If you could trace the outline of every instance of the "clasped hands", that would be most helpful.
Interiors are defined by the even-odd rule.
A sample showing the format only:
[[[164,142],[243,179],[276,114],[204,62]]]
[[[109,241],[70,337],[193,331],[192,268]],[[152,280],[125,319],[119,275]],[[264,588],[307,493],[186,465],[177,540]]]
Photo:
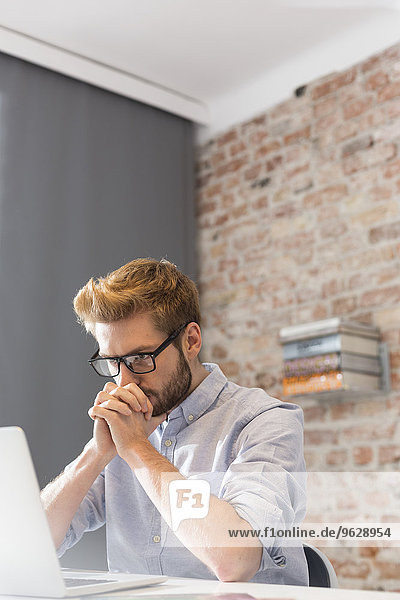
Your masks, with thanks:
[[[143,443],[156,428],[166,417],[165,413],[156,417],[152,417],[153,406],[142,390],[134,383],[130,383],[121,388],[112,382],[107,382],[102,390],[97,394],[94,404],[88,411],[89,416],[95,421],[94,430],[94,440],[101,453],[112,455],[119,454],[122,458],[138,444]]]

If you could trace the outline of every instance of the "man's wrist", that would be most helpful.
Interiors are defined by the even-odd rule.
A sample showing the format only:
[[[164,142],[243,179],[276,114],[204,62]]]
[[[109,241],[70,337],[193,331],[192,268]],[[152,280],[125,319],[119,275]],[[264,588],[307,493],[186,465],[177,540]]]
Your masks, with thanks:
[[[82,454],[86,456],[87,460],[99,469],[100,473],[107,465],[117,455],[116,451],[109,453],[105,453],[100,451],[93,437],[85,446]]]
[[[128,446],[119,452],[119,456],[129,464],[132,469],[138,468],[142,466],[146,461],[146,459],[156,454],[159,454],[152,444],[149,441],[146,437],[133,439]]]

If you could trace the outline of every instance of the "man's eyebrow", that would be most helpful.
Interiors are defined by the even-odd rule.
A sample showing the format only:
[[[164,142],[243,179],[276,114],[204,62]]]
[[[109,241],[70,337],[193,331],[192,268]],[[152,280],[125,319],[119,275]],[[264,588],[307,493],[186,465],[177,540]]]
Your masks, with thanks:
[[[149,354],[153,352],[154,352],[154,346],[148,347],[150,346],[142,346],[126,353],[122,356],[129,356],[139,354]],[[119,358],[119,355],[110,356],[110,355],[101,354],[99,350],[98,354],[100,358]]]

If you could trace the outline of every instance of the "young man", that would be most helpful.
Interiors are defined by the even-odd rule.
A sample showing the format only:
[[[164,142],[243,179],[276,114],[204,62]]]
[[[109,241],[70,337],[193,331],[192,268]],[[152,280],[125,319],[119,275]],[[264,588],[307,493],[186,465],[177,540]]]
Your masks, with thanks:
[[[96,373],[109,379],[97,396],[89,413],[94,422],[93,436],[77,459],[54,481],[43,490],[42,498],[59,555],[79,540],[85,531],[107,525],[107,551],[110,570],[205,578],[218,578],[223,581],[249,581],[304,585],[308,583],[307,567],[302,547],[282,547],[281,540],[255,534],[269,526],[291,526],[304,516],[305,492],[301,475],[304,471],[302,411],[296,405],[273,399],[262,390],[244,388],[228,381],[217,365],[200,363],[201,336],[198,292],[194,283],[167,260],[136,259],[100,280],[90,280],[75,297],[74,307],[79,319],[97,340],[98,350],[90,361]],[[171,530],[171,510],[168,491],[170,482],[177,481],[180,487],[179,508],[190,499],[191,483],[199,479],[208,481],[211,487],[208,512],[201,518],[186,518]],[[198,505],[204,507],[197,495]]]

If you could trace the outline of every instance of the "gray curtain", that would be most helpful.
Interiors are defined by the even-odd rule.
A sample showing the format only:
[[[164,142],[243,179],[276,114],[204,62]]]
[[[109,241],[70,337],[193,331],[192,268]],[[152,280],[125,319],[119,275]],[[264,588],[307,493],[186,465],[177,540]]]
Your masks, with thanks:
[[[25,428],[42,486],[57,474],[81,449],[91,435],[91,423],[86,413],[102,383],[86,363],[96,344],[75,322],[71,301],[76,291],[93,275],[102,275],[135,257],[143,256],[166,257],[176,263],[190,276],[195,276],[193,197],[193,147],[191,122],[0,53],[0,426],[17,424]],[[74,566],[104,568],[104,539],[94,534],[63,562]]]

